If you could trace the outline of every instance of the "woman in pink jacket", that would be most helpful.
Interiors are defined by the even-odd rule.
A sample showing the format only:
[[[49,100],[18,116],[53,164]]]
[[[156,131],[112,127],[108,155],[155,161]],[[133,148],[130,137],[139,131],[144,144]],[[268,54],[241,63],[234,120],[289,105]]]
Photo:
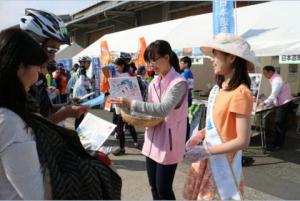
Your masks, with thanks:
[[[148,64],[159,75],[149,84],[147,102],[132,100],[120,97],[113,102],[122,107],[128,107],[132,111],[150,115],[164,117],[164,121],[160,125],[146,129],[145,134],[145,139],[142,152],[146,157],[147,172],[152,193],[153,199],[158,200],[176,200],[172,187],[174,177],[178,162],[182,161],[185,147],[186,123],[186,119],[188,114],[187,91],[187,85],[186,81],[179,73],[179,64],[176,54],[172,50],[170,45],[167,41],[157,40],[149,45],[145,51],[144,57]]]

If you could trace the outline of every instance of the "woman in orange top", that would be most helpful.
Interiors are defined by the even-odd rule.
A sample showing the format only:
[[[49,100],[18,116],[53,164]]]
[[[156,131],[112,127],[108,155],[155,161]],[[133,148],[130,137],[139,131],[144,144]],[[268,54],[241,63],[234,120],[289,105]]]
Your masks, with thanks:
[[[250,86],[251,82],[248,73],[247,69],[253,69],[258,63],[254,54],[250,49],[250,45],[246,41],[239,37],[228,33],[223,33],[216,36],[212,42],[205,46],[201,47],[201,51],[205,54],[210,56],[216,77],[216,85],[211,92],[208,105],[208,110],[206,122],[206,128],[194,134],[186,144],[186,156],[192,163],[184,188],[183,195],[185,199],[192,200],[231,199],[242,199],[243,193],[243,181],[241,169],[241,150],[248,146],[250,139],[250,118],[253,101]]]

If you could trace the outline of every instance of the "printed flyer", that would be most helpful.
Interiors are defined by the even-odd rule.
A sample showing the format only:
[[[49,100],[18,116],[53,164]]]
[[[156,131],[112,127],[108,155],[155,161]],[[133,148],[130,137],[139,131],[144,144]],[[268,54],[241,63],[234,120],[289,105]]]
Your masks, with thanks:
[[[141,91],[140,90],[137,79],[136,77],[119,77],[115,78],[109,78],[110,90],[110,94],[111,98],[124,97],[126,97],[134,100],[138,100],[142,101]]]
[[[87,113],[85,117],[77,129],[82,145],[87,149],[95,151],[99,150],[101,146],[102,146],[109,136],[114,130],[116,126],[116,125],[102,119],[90,113]]]

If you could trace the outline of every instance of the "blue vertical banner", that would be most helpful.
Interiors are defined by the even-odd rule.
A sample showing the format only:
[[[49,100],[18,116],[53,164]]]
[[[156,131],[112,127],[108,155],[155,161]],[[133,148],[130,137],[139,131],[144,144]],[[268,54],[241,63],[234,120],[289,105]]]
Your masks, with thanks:
[[[72,59],[60,59],[56,61],[58,62],[56,63],[62,63],[64,65],[64,69],[68,71],[70,71],[70,70],[72,67]]]
[[[92,61],[93,73],[95,76],[95,83],[93,87],[94,87],[95,95],[98,96],[100,95],[100,74],[101,66],[100,62],[99,57],[92,57]]]
[[[218,34],[219,33],[235,33],[235,29],[234,10],[234,0],[213,0],[213,32],[214,36]]]

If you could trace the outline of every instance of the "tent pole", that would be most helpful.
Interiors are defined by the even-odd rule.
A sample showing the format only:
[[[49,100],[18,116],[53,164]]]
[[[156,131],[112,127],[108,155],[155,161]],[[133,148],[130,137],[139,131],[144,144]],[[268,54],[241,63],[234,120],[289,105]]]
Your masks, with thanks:
[[[234,1],[235,7],[235,35],[238,35],[237,24],[237,1],[236,0]]]

